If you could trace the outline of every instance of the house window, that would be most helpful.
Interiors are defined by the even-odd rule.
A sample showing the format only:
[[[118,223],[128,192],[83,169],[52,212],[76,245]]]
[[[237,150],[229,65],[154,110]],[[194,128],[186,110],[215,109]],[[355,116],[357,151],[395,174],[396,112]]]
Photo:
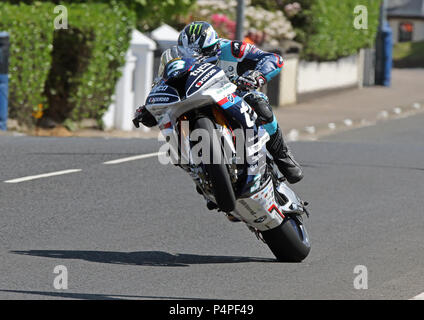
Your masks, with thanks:
[[[413,23],[409,22],[403,22],[399,24],[399,42],[407,42],[412,41],[412,38],[414,27]]]

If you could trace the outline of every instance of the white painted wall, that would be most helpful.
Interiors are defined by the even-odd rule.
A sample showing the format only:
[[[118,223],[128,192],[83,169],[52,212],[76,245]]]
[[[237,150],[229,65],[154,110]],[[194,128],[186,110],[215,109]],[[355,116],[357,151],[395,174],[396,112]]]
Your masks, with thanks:
[[[285,55],[284,58],[284,65],[281,72],[280,80],[280,84],[279,105],[287,105],[296,103],[297,99],[297,72],[299,64],[299,59],[298,55]]]
[[[158,43],[158,45],[163,51],[169,48],[174,45],[177,45],[177,41],[179,36],[179,32],[170,26],[166,24],[164,24],[159,27],[151,32],[150,37]]]
[[[424,41],[424,21],[422,20],[416,20],[418,21],[414,22],[414,26],[413,41]]]
[[[392,30],[392,40],[393,44],[398,43],[399,35],[399,20],[395,19],[390,19],[389,22],[389,24]]]
[[[151,89],[153,78],[154,52],[156,49],[156,43],[138,31],[136,29],[133,33],[133,39],[134,41],[131,46],[131,50],[136,58],[136,62],[134,74],[134,87],[135,91],[134,104],[134,111],[139,106],[143,105]]]
[[[153,51],[157,48],[155,42],[150,39],[137,30],[133,30],[132,37],[129,50],[126,54],[126,63],[122,70],[122,76],[116,86],[115,93],[113,97],[113,101],[108,110],[102,118],[106,129],[110,129],[114,128],[119,130],[130,131],[134,129],[132,118],[137,107],[143,105],[151,88],[153,75],[153,63],[154,55]],[[141,126],[147,132],[148,128]]]
[[[360,54],[343,58],[334,62],[317,62],[299,61],[297,79],[297,93],[300,94],[323,90],[352,86],[361,86],[362,80],[363,58]]]

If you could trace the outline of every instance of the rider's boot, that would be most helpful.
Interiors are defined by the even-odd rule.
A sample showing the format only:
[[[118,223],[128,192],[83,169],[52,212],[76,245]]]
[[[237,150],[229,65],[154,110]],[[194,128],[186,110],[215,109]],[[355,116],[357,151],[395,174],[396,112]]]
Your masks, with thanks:
[[[264,125],[270,135],[270,140],[267,144],[267,149],[274,159],[275,162],[280,171],[285,177],[289,183],[293,184],[300,181],[303,177],[303,174],[300,165],[295,161],[293,156],[283,138],[282,132],[272,111],[272,108],[267,97],[263,94],[255,91],[243,96],[245,100],[255,111],[258,116],[257,121],[259,125]]]
[[[289,183],[293,184],[298,182],[303,179],[303,175],[302,170],[300,166],[295,160],[292,154],[284,140],[281,130],[278,126],[276,132],[270,136],[270,140],[267,142],[267,150],[269,151],[281,173],[282,173]]]

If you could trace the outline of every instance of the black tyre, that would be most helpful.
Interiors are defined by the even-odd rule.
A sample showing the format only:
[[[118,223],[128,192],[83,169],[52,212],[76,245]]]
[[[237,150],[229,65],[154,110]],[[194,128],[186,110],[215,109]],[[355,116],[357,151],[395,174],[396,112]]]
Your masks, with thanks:
[[[307,232],[305,227],[303,224],[301,217],[292,218],[288,216],[279,227],[270,230],[262,232],[262,235],[266,243],[276,257],[279,262],[300,262],[307,257],[311,249]]]
[[[236,202],[236,198],[234,192],[227,167],[225,162],[218,163],[204,164],[207,173],[211,181],[213,187],[213,191],[217,206],[224,212],[229,212],[234,210]],[[212,159],[222,159],[223,155],[221,144],[217,141],[219,143],[214,143],[213,134],[215,127],[213,123],[209,118],[204,117],[197,119],[194,125],[195,129],[203,129],[208,131],[210,139],[210,158],[212,163]]]

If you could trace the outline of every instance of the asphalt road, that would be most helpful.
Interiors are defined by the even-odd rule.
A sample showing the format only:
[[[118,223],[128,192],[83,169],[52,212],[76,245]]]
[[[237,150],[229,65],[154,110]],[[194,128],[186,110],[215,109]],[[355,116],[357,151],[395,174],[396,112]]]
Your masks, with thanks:
[[[424,291],[424,183],[424,114],[409,118],[390,121],[374,126],[337,134],[314,142],[298,142],[292,144],[293,151],[304,167],[305,179],[294,188],[310,204],[311,216],[307,223],[312,243],[311,253],[302,264],[277,263],[269,249],[242,224],[230,223],[222,214],[208,211],[201,197],[196,194],[190,178],[177,168],[159,165],[156,157],[108,165],[103,162],[158,151],[158,142],[154,140],[124,139],[50,138],[0,136],[0,299],[282,299],[409,299]],[[53,287],[56,265],[66,266],[68,273],[68,289],[58,290]],[[367,289],[358,290],[354,288],[355,268],[359,265],[366,266],[368,273]],[[14,183],[3,181],[69,169],[82,170],[67,174]]]

